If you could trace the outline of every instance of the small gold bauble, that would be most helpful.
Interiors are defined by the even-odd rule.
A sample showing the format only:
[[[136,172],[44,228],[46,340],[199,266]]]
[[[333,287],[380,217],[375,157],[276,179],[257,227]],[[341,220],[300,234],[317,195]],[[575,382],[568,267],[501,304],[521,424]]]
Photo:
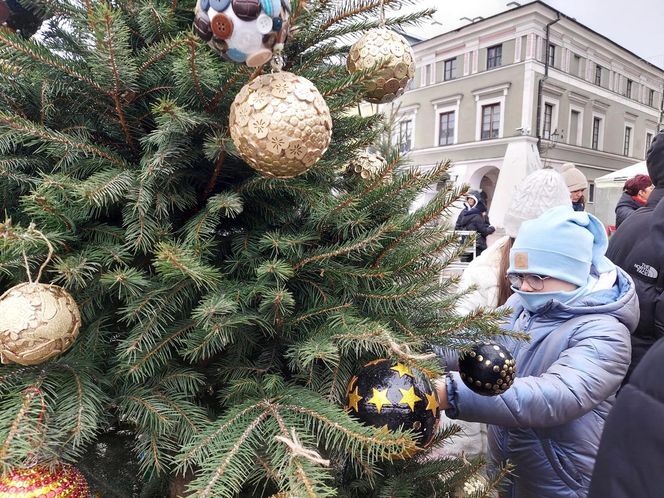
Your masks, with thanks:
[[[351,74],[361,70],[368,70],[376,67],[373,80],[366,84],[365,100],[372,103],[385,103],[390,102],[402,95],[415,73],[414,52],[405,38],[393,31],[383,28],[379,28],[371,30],[354,43],[349,52],[346,66]]]
[[[382,156],[365,151],[362,151],[355,156],[349,163],[349,170],[364,179],[371,179],[376,177],[386,164],[385,160]]]
[[[90,494],[88,483],[82,473],[75,466],[64,464],[59,464],[52,471],[47,465],[38,465],[33,467],[13,469],[0,478],[0,498],[39,498],[43,497],[54,498],[89,498]]]
[[[23,365],[39,364],[67,350],[73,343],[78,334],[81,322],[78,306],[72,296],[60,286],[36,283],[22,283],[6,291],[0,298],[0,359],[2,363],[17,363]]]
[[[291,178],[303,173],[316,163],[327,149],[331,139],[332,122],[329,110],[325,100],[313,84],[307,79],[288,72],[279,72],[259,76],[242,88],[231,105],[229,125],[231,136],[241,156],[250,166],[266,175],[278,178]]]

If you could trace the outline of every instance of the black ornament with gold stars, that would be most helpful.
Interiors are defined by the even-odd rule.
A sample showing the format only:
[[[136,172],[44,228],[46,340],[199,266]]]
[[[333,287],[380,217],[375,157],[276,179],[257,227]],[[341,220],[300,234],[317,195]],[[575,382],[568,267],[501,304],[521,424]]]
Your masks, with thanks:
[[[516,375],[516,363],[510,352],[500,345],[495,343],[481,343],[474,346],[469,352],[459,357],[459,372],[464,383],[472,390],[480,395],[491,396],[502,394],[511,386]]]
[[[430,380],[421,372],[408,366],[385,359],[379,359],[366,364],[357,375],[352,377],[347,388],[347,399],[346,408],[354,416],[365,424],[380,428],[410,430],[414,431],[416,443],[422,448],[430,444],[436,429],[440,412],[437,394]]]

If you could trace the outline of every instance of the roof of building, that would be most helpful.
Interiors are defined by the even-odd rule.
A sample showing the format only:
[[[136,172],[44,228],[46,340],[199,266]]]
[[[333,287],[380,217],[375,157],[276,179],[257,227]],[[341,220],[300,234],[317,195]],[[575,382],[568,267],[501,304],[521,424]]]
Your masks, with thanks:
[[[470,23],[428,39],[415,43],[415,45],[429,41],[433,39],[453,33],[459,32],[471,26],[475,26],[489,20],[494,19],[533,5],[539,4],[549,9],[555,13],[560,17],[568,20],[576,24],[609,42],[613,45],[628,53],[637,59],[648,65],[659,72],[664,73],[664,69],[659,67],[612,40],[606,36],[598,32],[578,21],[573,17],[567,15],[541,0],[535,0],[530,2],[501,12],[475,22]]]

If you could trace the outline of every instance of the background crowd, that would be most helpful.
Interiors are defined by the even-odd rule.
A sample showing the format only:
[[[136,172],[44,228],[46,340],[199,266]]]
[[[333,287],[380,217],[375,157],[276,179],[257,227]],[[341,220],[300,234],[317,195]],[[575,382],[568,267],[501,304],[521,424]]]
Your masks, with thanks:
[[[658,470],[664,462],[664,441],[658,426],[664,415],[664,343],[658,341],[664,334],[664,203],[659,202],[664,196],[664,133],[658,134],[647,152],[648,174],[628,179],[616,208],[616,229],[609,242],[607,227],[584,210],[587,179],[572,163],[564,164],[560,173],[548,168],[529,175],[515,190],[504,222],[506,234],[486,247],[486,236],[493,232],[480,193],[471,193],[455,227],[478,231],[477,255],[464,272],[458,286],[466,292],[456,311],[463,315],[480,308],[510,307],[512,313],[504,328],[529,333],[530,343],[504,338],[500,339],[516,359],[519,374],[510,390],[497,397],[483,397],[472,392],[459,379],[455,352],[440,351],[449,373],[437,386],[448,417],[459,421],[465,435],[441,450],[452,454],[483,455],[487,447],[491,466],[510,461],[516,466],[515,476],[500,497],[656,497],[664,487],[664,478]]]

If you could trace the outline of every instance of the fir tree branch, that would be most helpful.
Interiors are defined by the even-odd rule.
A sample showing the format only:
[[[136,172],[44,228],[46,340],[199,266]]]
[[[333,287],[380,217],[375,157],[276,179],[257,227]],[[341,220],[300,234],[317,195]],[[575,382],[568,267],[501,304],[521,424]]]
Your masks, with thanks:
[[[5,439],[0,449],[0,461],[4,466],[13,441],[20,432],[27,429],[26,424],[24,424],[23,419],[29,417],[33,399],[39,395],[41,406],[38,417],[36,430],[39,430],[45,409],[44,406],[43,394],[40,388],[43,381],[43,376],[37,382],[27,387],[23,392],[23,402],[15,416]]]
[[[149,293],[135,306],[124,310],[124,315],[123,319],[128,322],[138,322],[143,333],[139,335],[122,348],[129,354],[140,348],[141,343],[145,340],[143,335],[149,331],[164,319],[168,309],[173,305],[173,301],[179,293],[192,285],[192,282],[188,280],[182,280],[164,291],[166,295]],[[142,318],[148,318],[147,323],[142,323]]]
[[[161,338],[148,352],[131,362],[130,363],[131,365],[128,370],[128,374],[143,379],[152,372],[146,371],[141,375],[141,370],[146,370],[146,366],[150,363],[155,356],[163,354],[163,350],[168,347],[172,346],[174,341],[178,340],[182,336],[193,328],[194,324],[193,322],[187,322],[175,328],[175,330]],[[166,358],[161,358],[162,363]],[[161,360],[157,357],[157,361]]]
[[[387,233],[395,229],[391,225],[387,224],[381,227],[369,236],[358,242],[340,247],[336,250],[309,257],[300,261],[293,266],[294,270],[297,270],[308,264],[315,262],[333,258],[338,256],[345,255],[366,247],[372,243],[378,241]]]
[[[144,62],[140,65],[137,71],[137,76],[138,78],[142,77],[147,70],[155,64],[159,62],[179,48],[190,43],[188,36],[183,37],[178,36],[166,42],[163,46],[159,46],[159,50],[153,54]]]
[[[272,404],[269,409],[279,426],[282,435],[274,438],[287,445],[292,452],[292,458],[303,456],[309,459],[313,462],[322,465],[329,466],[329,460],[323,460],[320,456],[316,457],[311,453],[306,453],[299,443],[294,429],[292,429],[292,439],[289,439],[289,434],[285,422]],[[296,475],[304,485],[307,493],[308,498],[317,498],[317,494],[314,485],[308,477],[302,466],[298,462],[294,462],[296,469]]]
[[[52,130],[46,127],[39,126],[31,121],[22,119],[17,116],[13,116],[0,111],[0,123],[8,128],[27,136],[37,138],[47,143],[57,143],[81,151],[86,155],[102,158],[121,168],[127,168],[127,163],[120,157],[99,147],[75,138],[63,133]]]
[[[86,12],[86,19],[90,28],[92,32],[96,31],[96,22],[93,15],[93,8],[91,3],[90,0],[83,0],[83,2]]]
[[[178,459],[181,463],[181,469],[186,471],[188,462],[190,462],[200,455],[217,437],[225,433],[239,420],[250,412],[257,410],[263,410],[262,413],[268,413],[264,411],[268,406],[268,402],[264,400],[256,404],[251,404],[238,412],[231,418],[222,424],[215,430],[195,444],[188,447],[186,452],[179,455]]]
[[[358,3],[355,8],[340,12],[339,12],[321,25],[320,30],[324,31],[336,24],[343,21],[343,20],[357,16],[361,14],[370,12],[378,8],[382,8],[383,5],[389,5],[392,0],[375,0],[364,4]]]
[[[202,107],[207,108],[209,107],[209,103],[202,89],[197,67],[196,62],[196,54],[197,42],[190,36],[186,41],[186,42],[190,49],[190,56],[188,60],[191,72],[192,80],[196,91],[201,101]]]
[[[57,71],[65,74],[88,85],[104,95],[108,95],[108,92],[104,89],[91,78],[75,71],[68,63],[42,50],[33,42],[26,42],[25,40],[19,39],[17,35],[12,34],[6,30],[0,30],[0,42],[35,61],[49,66]]]
[[[371,446],[380,447],[386,458],[396,447],[403,445],[404,448],[414,448],[414,443],[408,437],[386,438],[384,436],[372,435],[369,436],[352,430],[342,425],[319,412],[306,407],[282,402],[280,402],[274,406],[282,411],[286,411],[303,414],[338,432],[343,434],[351,440],[356,441],[366,447]]]
[[[137,153],[137,147],[128,125],[120,95],[122,84],[116,60],[115,47],[115,20],[108,9],[104,14],[104,19],[106,32],[106,36],[103,37],[107,47],[109,59],[108,61],[110,65],[113,78],[113,90],[109,93],[113,101],[116,113],[118,119],[126,140],[133,152]]]
[[[398,153],[388,164],[381,173],[381,175],[368,184],[360,193],[352,195],[347,195],[345,200],[343,200],[339,203],[331,210],[330,215],[331,215],[347,207],[365,197],[371,192],[384,184],[384,180],[387,175],[392,172],[401,159]],[[416,180],[419,175],[419,171],[417,171],[412,174],[414,180]],[[398,192],[394,192],[395,196]]]
[[[435,209],[426,216],[421,218],[409,229],[403,232],[380,253],[371,268],[376,268],[380,265],[382,260],[387,254],[393,250],[407,237],[418,230],[427,223],[436,218],[449,209],[457,199],[455,196],[450,196],[447,201],[441,204],[438,209]]]
[[[247,427],[237,440],[215,471],[213,475],[208,481],[207,485],[197,496],[201,498],[207,498],[213,496],[213,490],[216,482],[223,478],[227,468],[242,446],[253,432],[269,417],[269,411],[264,411],[257,416]]]
[[[223,165],[226,157],[226,151],[222,150],[219,155],[215,163],[213,172],[209,179],[205,188],[203,192],[202,199],[204,202],[208,198],[215,186]]]
[[[246,74],[243,66],[240,70],[236,71],[225,83],[223,87],[214,95],[209,104],[207,108],[208,112],[213,112],[221,100],[227,93],[232,86],[242,77]]]
[[[290,325],[295,325],[310,318],[324,314],[331,313],[343,309],[347,309],[353,305],[349,303],[344,304],[339,306],[330,307],[321,309],[295,317],[292,321],[289,322]]]

